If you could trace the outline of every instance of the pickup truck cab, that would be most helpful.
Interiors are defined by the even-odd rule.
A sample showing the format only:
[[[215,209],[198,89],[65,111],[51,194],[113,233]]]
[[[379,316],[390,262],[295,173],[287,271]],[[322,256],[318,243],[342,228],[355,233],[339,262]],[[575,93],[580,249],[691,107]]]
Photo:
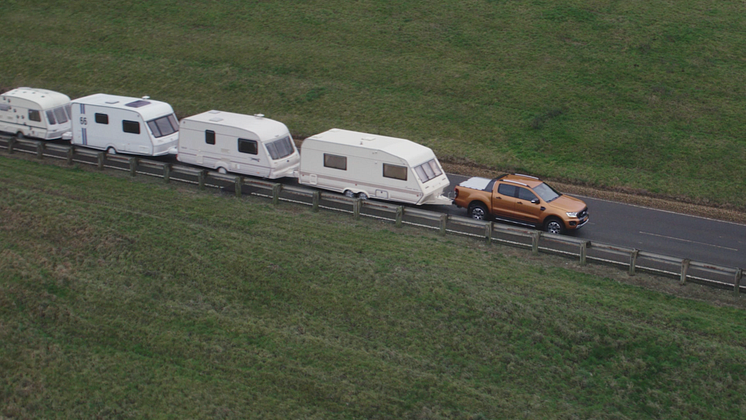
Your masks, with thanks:
[[[475,219],[481,220],[492,216],[497,219],[528,225],[557,234],[579,229],[589,221],[587,206],[582,200],[560,193],[536,177],[518,174],[508,174],[492,179],[473,177],[454,187],[456,196],[453,202],[458,208],[466,208],[469,216]]]

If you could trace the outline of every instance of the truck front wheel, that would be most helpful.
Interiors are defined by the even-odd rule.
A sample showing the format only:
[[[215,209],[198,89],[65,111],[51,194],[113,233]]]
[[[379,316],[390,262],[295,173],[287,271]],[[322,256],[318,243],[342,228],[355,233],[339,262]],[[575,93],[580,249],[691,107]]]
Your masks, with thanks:
[[[487,216],[487,210],[485,206],[480,203],[476,202],[470,204],[468,210],[468,215],[472,218],[478,220],[485,220]]]
[[[545,228],[546,232],[554,234],[560,234],[564,233],[564,226],[561,220],[554,218],[549,218],[545,223]]]

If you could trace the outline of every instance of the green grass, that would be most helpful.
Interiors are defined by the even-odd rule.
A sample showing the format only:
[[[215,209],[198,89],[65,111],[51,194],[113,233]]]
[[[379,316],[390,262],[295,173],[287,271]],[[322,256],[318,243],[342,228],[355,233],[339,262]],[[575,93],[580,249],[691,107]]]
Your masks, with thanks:
[[[746,124],[743,115],[746,104],[746,30],[746,9],[742,1],[610,2],[567,0],[502,1],[486,0],[382,2],[377,0],[280,2],[212,1],[122,1],[118,2],[6,0],[0,4],[3,26],[0,43],[3,64],[0,87],[30,85],[59,90],[75,97],[100,92],[151,97],[171,102],[181,117],[211,109],[263,114],[285,122],[298,137],[338,127],[405,137],[432,147],[442,159],[465,159],[500,170],[512,170],[602,187],[623,187],[710,203],[746,208]]]
[[[0,416],[15,418],[398,418],[425,419],[556,418],[744,418],[746,385],[746,325],[743,308],[718,305],[728,301],[743,306],[728,293],[718,292],[715,302],[687,299],[628,285],[611,279],[547,264],[546,259],[468,239],[339,215],[288,204],[273,207],[268,199],[242,199],[80,169],[44,165],[28,160],[2,158],[0,168]]]

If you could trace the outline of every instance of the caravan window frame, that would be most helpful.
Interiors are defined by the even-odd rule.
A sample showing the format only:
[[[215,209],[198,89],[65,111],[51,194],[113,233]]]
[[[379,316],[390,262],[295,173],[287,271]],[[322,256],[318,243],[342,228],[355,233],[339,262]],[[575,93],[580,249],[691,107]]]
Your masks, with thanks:
[[[109,125],[109,121],[108,114],[99,113],[95,113],[94,116],[94,121],[99,124]]]
[[[211,145],[215,145],[216,143],[216,134],[214,130],[205,130],[205,143]]]
[[[29,109],[28,112],[28,119],[31,121],[37,122],[41,122],[41,112],[38,110]]]
[[[388,178],[406,181],[408,178],[408,167],[404,166],[384,163],[383,166],[383,177]]]
[[[126,133],[139,135],[141,132],[140,125],[138,121],[124,120],[122,120],[122,130]]]
[[[324,167],[347,171],[347,156],[336,155],[324,153],[323,156],[323,163]]]
[[[415,167],[414,169],[421,182],[424,183],[436,178],[443,174],[443,172],[438,163],[436,159],[432,159],[424,163]]]
[[[256,140],[252,140],[248,139],[238,138],[237,145],[237,149],[239,153],[244,153],[252,155],[258,155],[258,143]],[[246,150],[247,149],[242,149],[242,145],[250,145],[250,149]]]

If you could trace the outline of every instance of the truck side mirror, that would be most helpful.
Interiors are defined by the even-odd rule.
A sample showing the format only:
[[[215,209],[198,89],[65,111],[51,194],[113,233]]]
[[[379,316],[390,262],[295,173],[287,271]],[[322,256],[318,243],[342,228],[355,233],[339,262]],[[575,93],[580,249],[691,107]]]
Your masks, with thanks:
[[[530,203],[535,204],[539,204],[540,200],[539,202],[539,199],[536,198],[530,201],[532,202]]]

